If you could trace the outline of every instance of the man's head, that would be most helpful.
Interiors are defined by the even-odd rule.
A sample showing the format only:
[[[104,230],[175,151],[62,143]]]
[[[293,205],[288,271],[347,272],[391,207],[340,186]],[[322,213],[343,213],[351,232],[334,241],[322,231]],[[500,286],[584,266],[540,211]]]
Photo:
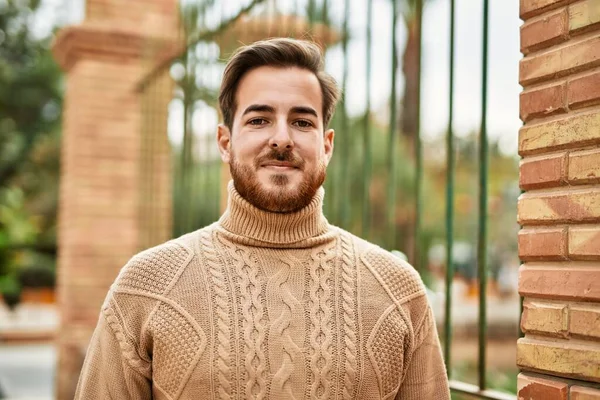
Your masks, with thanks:
[[[225,124],[219,125],[217,138],[223,161],[229,163],[235,186],[240,195],[258,208],[275,212],[291,212],[307,206],[325,179],[326,168],[332,155],[334,131],[326,128],[334,112],[339,92],[334,80],[323,69],[323,59],[319,48],[310,42],[288,39],[271,39],[240,48],[231,58],[225,69],[219,99],[219,103]]]

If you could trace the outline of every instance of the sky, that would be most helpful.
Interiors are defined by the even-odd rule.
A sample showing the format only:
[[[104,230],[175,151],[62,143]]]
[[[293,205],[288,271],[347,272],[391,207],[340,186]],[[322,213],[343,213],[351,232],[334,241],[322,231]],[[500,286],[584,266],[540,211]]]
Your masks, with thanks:
[[[491,139],[499,139],[500,149],[506,154],[517,154],[518,130],[521,125],[518,107],[518,98],[521,87],[518,83],[518,63],[521,57],[519,49],[519,29],[520,25],[518,1],[490,0],[488,84],[488,133]],[[448,121],[450,0],[428,0],[425,5],[423,19],[421,126],[424,140],[432,140],[445,134]],[[455,116],[453,124],[455,135],[462,136],[479,130],[481,115],[482,27],[483,0],[456,0],[455,61]],[[391,0],[373,0],[374,13],[372,22],[373,34],[371,93],[372,110],[382,113],[389,98],[391,79]],[[347,93],[348,114],[356,116],[364,112],[366,93],[366,0],[349,0],[351,5],[349,54],[350,60]],[[84,0],[45,0],[49,12],[62,17],[67,9],[66,20],[72,24],[82,20],[84,12]],[[216,110],[200,106],[192,118],[199,136],[213,135],[217,121]],[[174,143],[180,143],[182,134],[182,105],[175,101],[170,108],[169,136]],[[343,64],[341,45],[327,51],[326,63],[328,71],[341,83]],[[211,15],[211,26],[227,16],[235,14],[241,3],[245,4],[250,0],[228,1]],[[329,0],[330,14],[334,20],[342,21],[344,0]],[[302,0],[278,0],[277,5],[281,11],[293,11]],[[400,51],[404,48],[406,33],[400,20],[396,38]],[[209,82],[218,82],[218,71],[208,71],[206,76],[199,78]],[[402,94],[404,83],[401,75],[398,81],[398,91]],[[271,7],[275,1],[267,0]]]

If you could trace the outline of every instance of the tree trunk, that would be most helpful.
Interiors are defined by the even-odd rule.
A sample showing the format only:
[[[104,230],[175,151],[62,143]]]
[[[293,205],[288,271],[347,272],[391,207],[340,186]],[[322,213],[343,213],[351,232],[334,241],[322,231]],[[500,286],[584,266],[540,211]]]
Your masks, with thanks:
[[[402,133],[408,140],[408,144],[412,145],[417,134],[418,121],[419,115],[418,99],[419,81],[419,49],[418,26],[416,19],[407,22],[407,29],[408,33],[406,45],[403,56],[403,60],[402,66],[405,79],[405,88],[402,101],[402,114],[401,112]]]

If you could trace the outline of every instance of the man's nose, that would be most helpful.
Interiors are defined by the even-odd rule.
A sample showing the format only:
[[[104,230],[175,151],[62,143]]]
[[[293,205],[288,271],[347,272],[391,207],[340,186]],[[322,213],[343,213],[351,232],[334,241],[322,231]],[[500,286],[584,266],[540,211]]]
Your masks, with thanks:
[[[290,129],[286,123],[281,122],[276,125],[274,133],[271,137],[269,141],[269,147],[275,149],[284,150],[289,150],[293,148],[294,144],[290,134]]]

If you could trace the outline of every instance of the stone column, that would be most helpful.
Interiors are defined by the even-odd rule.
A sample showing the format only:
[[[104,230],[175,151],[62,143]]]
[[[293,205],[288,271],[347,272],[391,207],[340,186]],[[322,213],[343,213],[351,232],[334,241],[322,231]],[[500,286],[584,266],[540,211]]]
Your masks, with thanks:
[[[171,98],[171,85],[167,71],[151,81],[154,88],[152,98],[137,85],[146,73],[177,48],[178,13],[176,0],[87,0],[86,18],[81,25],[64,28],[57,36],[53,50],[56,58],[66,72],[66,87],[63,122],[59,216],[58,302],[61,314],[61,322],[57,342],[58,349],[57,396],[59,400],[72,399],[87,345],[98,318],[100,308],[109,287],[126,261],[142,248],[168,239],[171,234],[170,222],[171,200],[169,149],[166,131],[167,105]],[[142,114],[142,109],[152,113],[151,120]]]
[[[520,184],[525,193],[519,198],[518,219],[523,228],[519,234],[519,253],[523,264],[520,270],[519,290],[524,299],[524,309],[521,323],[525,336],[518,341],[517,362],[522,371],[518,380],[519,399],[548,400],[600,400],[600,238],[600,0],[520,0],[520,16],[525,21],[521,28],[521,50],[524,56],[520,63],[520,82],[524,89],[520,97],[520,113],[524,124],[519,133],[519,152],[522,157],[520,169]]]

